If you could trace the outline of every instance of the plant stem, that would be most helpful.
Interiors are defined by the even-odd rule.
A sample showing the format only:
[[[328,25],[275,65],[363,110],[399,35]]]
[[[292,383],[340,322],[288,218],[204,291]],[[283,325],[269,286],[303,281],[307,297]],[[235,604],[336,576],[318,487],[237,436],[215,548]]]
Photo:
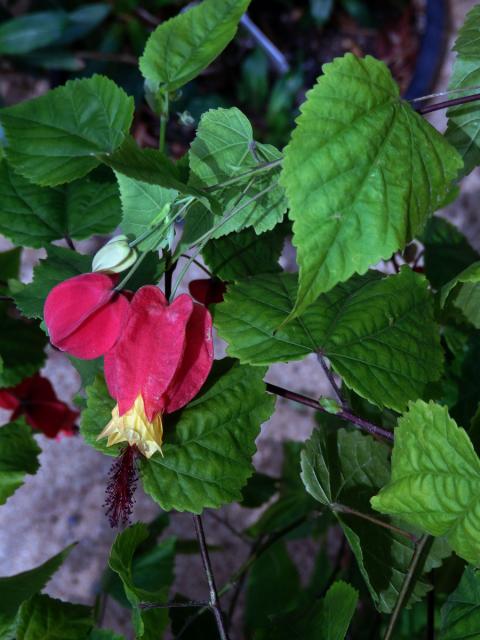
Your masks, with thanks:
[[[423,107],[417,110],[419,114],[423,115],[439,110],[444,109],[455,106],[461,105],[480,100],[480,93],[470,95],[457,98],[455,98]]]
[[[152,609],[157,608],[161,609],[170,608],[180,608],[209,607],[209,603],[205,601],[199,601],[177,602],[172,601],[162,604],[145,602],[140,604],[139,607],[142,609]]]
[[[378,436],[393,442],[394,437],[393,433],[364,419],[354,415],[349,411],[344,409],[335,415],[341,419],[352,423],[359,428],[373,435]],[[266,385],[266,390],[271,393],[285,398],[312,408],[323,413],[329,413],[318,401],[301,394],[292,391],[267,382]]]
[[[171,296],[172,292],[172,281],[173,273],[175,269],[177,263],[175,262],[172,263],[172,258],[170,250],[166,250],[165,253],[166,260],[165,281],[164,291],[167,301],[170,301]]]
[[[210,591],[209,605],[214,615],[221,640],[228,640],[228,636],[224,621],[214,577],[205,536],[202,519],[200,515],[193,515],[195,530],[200,549],[200,552]]]
[[[68,246],[71,250],[76,251],[76,248],[70,236],[66,235],[65,236],[64,238]]]
[[[332,371],[327,365],[324,357],[321,353],[317,353],[317,358],[330,384],[342,406],[344,407],[345,403],[342,396],[340,388],[337,384]]]
[[[384,640],[391,640],[397,622],[403,607],[406,605],[416,581],[421,573],[427,555],[433,542],[433,538],[428,535],[423,535],[420,539],[416,547],[406,575],[388,625]]]
[[[214,278],[214,274],[202,264],[202,263],[195,259],[193,259],[192,262],[194,264],[206,273],[210,278]],[[190,260],[192,258],[186,254],[181,254],[180,257],[184,259]]]
[[[117,285],[114,290],[119,291],[124,288],[125,285],[130,279],[133,275],[138,269],[149,252],[145,250],[139,257],[135,263],[120,282]]]
[[[229,179],[221,183],[216,184],[206,188],[205,191],[209,192],[217,190],[236,183],[245,179],[256,175],[263,172],[268,171],[278,166],[280,166],[283,161],[283,158],[279,158],[279,159],[259,165],[254,168]]]
[[[356,510],[342,504],[332,504],[331,506],[332,510],[338,512],[356,516],[373,523],[378,526],[380,526],[405,537],[417,544],[418,539],[411,533],[365,513]]]
[[[162,153],[165,151],[166,137],[166,131],[168,122],[169,114],[169,98],[168,93],[165,93],[163,97],[162,111],[160,115],[160,122],[159,145],[159,149]]]

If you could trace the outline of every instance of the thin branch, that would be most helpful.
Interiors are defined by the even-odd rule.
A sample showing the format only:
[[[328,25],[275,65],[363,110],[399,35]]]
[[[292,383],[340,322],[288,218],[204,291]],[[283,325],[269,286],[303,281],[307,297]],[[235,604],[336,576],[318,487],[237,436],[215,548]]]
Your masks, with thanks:
[[[342,406],[344,407],[345,403],[340,389],[337,383],[331,370],[328,366],[322,353],[318,352],[317,354],[317,358],[330,384]]]
[[[209,605],[214,615],[221,640],[228,640],[228,636],[220,604],[214,576],[210,560],[202,519],[200,515],[193,515],[195,530],[200,548],[200,552],[208,583],[210,592]]]
[[[259,165],[245,172],[239,174],[235,176],[220,183],[211,186],[204,189],[204,191],[208,192],[217,190],[236,183],[245,179],[266,171],[268,171],[281,165],[283,158],[279,158],[279,159]]]
[[[342,504],[332,504],[332,510],[338,512],[356,516],[373,523],[374,524],[382,527],[409,539],[414,543],[418,542],[417,536],[407,531],[397,527],[368,514],[356,510]]]
[[[480,93],[475,94],[452,99],[437,103],[432,104],[417,110],[419,114],[423,115],[439,110],[444,109],[455,106],[461,105],[480,100]]]
[[[428,535],[423,535],[417,545],[411,561],[392,614],[389,623],[384,640],[391,640],[397,622],[403,608],[407,603],[413,588],[418,578],[422,571],[425,560],[428,553],[433,542],[433,538]]]
[[[140,609],[144,610],[153,609],[188,608],[192,608],[209,607],[209,602],[205,601],[195,601],[179,602],[171,601],[163,604],[155,603],[144,602],[139,605]]]
[[[64,238],[68,246],[71,250],[76,251],[76,248],[70,236],[66,235],[65,236]]]
[[[350,411],[344,409],[334,415],[341,419],[352,423],[359,428],[371,434],[393,442],[394,437],[393,433],[362,418],[351,413]],[[318,401],[303,395],[267,382],[266,385],[266,390],[271,393],[285,398],[312,408],[323,413],[329,413]]]
[[[199,261],[193,258],[192,262],[198,267],[204,271],[210,278],[214,278],[214,274],[206,267]],[[185,259],[190,260],[190,256],[186,254],[181,254],[180,257]]]
[[[207,515],[227,529],[236,537],[246,544],[250,542],[245,535],[235,529],[226,519],[221,517],[214,511],[208,509]]]

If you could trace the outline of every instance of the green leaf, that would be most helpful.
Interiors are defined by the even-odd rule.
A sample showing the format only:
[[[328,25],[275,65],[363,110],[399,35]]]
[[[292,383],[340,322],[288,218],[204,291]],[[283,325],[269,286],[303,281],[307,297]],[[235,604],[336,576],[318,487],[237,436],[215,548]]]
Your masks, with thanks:
[[[275,399],[265,392],[264,369],[241,366],[228,358],[216,362],[201,394],[176,416],[176,423],[172,433],[169,429],[168,415],[166,418],[166,439],[163,449],[163,457],[159,454],[142,463],[142,480],[145,491],[166,511],[173,509],[201,513],[205,507],[216,508],[241,498],[241,490],[253,471],[251,459],[255,451],[255,441],[262,423],[270,417],[274,409]]]
[[[427,287],[425,278],[404,267],[398,275],[383,277],[377,272],[370,272],[362,277],[356,276],[321,297],[295,321],[285,324],[286,319],[292,311],[297,291],[296,274],[283,274],[261,275],[229,286],[224,302],[215,307],[215,325],[221,337],[229,344],[228,353],[246,363],[260,365],[301,359],[310,353],[320,352],[329,359],[334,369],[343,379],[346,385],[368,400],[378,405],[400,410],[406,406],[407,401],[421,396],[427,382],[438,379],[442,366],[442,353],[439,342],[438,330],[433,319],[433,298]]]
[[[436,210],[448,192],[462,162],[457,153],[434,128],[399,98],[399,90],[385,64],[369,56],[360,59],[349,53],[323,66],[324,73],[307,96],[290,143],[286,148],[281,181],[287,192],[300,271],[300,283],[296,305],[291,316],[298,315],[316,300],[319,295],[356,273],[364,273],[369,266],[389,257],[420,232],[428,216]]]
[[[465,89],[465,91],[456,93],[454,97],[460,97],[474,93],[471,88],[477,86],[480,81],[480,54],[478,48],[478,38],[480,31],[480,5],[472,8],[458,34],[454,49],[457,53],[453,68],[453,72],[447,90],[454,90]],[[478,140],[480,133],[480,110],[478,104],[474,102],[449,108],[447,112],[448,122],[447,130],[445,135],[447,140],[457,149],[464,161],[463,176],[471,172],[480,162],[480,152]]]
[[[472,567],[467,567],[464,572],[460,583],[456,589],[448,598],[445,604],[442,608],[442,618],[440,640],[462,640],[478,638],[480,633],[480,573]]]
[[[7,149],[7,157],[15,170],[30,181],[43,186],[53,186],[72,181],[85,175],[98,165],[100,154],[109,154],[121,145],[131,125],[133,114],[133,99],[128,97],[114,82],[103,76],[96,75],[87,79],[72,80],[42,96],[2,110],[0,116],[9,145]]]
[[[194,78],[220,54],[235,35],[239,20],[248,7],[250,0],[204,0],[201,4],[161,24],[151,35],[147,42],[144,53],[140,60],[140,71],[146,79],[161,86],[164,91],[169,92],[176,90]]]
[[[25,424],[22,419],[0,428],[0,504],[4,504],[8,498],[22,485],[26,474],[34,475],[39,467],[38,457],[41,451],[33,437],[31,428]]]
[[[88,637],[89,640],[125,640],[124,636],[120,636],[112,631],[104,629],[94,629]]]
[[[337,581],[331,586],[323,599],[304,605],[285,615],[274,618],[264,640],[343,640],[346,634],[357,605],[358,599],[358,592],[345,582]]]
[[[455,295],[453,299],[453,305],[461,311],[465,317],[475,328],[480,329],[480,262],[476,262],[468,267],[442,288],[440,300],[443,307],[453,290],[455,290]]]
[[[87,387],[94,384],[97,374],[103,374],[103,358],[99,357],[99,358],[87,360],[79,359],[72,356],[68,355],[68,359],[79,375],[81,379],[81,384],[83,388]]]
[[[0,253],[0,283],[6,283],[9,279],[18,277],[20,266],[20,262],[22,251],[22,247],[17,247]]]
[[[368,516],[375,515],[369,504],[370,499],[389,479],[389,448],[370,437],[357,431],[341,429],[333,430],[327,434],[324,429],[317,428],[307,442],[302,455],[302,478],[308,492],[317,500],[331,509],[341,525],[375,605],[379,611],[387,613],[392,611],[409,567],[414,551],[414,543],[406,537],[348,512],[352,510]],[[451,553],[440,540],[427,560],[425,571],[440,565],[442,558]],[[430,587],[423,581],[418,581],[410,600],[410,604],[422,598]],[[387,518],[386,525],[392,524]]]
[[[14,386],[25,378],[30,376],[40,369],[44,362],[45,358],[44,348],[47,342],[46,336],[36,323],[30,322],[24,322],[19,319],[15,319],[10,316],[8,306],[3,302],[0,306],[0,361],[3,361],[3,370],[0,370],[0,388]]]
[[[279,272],[281,268],[278,263],[283,247],[286,233],[283,225],[275,227],[272,231],[257,235],[252,228],[245,229],[240,232],[235,232],[218,239],[209,241],[201,253],[207,265],[214,274],[223,280],[232,281],[259,274]]]
[[[62,11],[46,11],[44,12],[35,12],[8,20],[4,21],[0,26],[0,54],[15,55],[20,55],[28,53],[38,48],[45,47],[56,41],[61,35],[68,21],[68,16],[66,12]]]
[[[149,230],[153,226],[167,220],[170,210],[170,206],[178,196],[178,190],[168,189],[161,186],[140,181],[121,174],[117,173],[123,212],[121,227],[125,234],[130,234],[137,238]],[[156,248],[161,240],[167,235],[165,229],[160,229],[158,233],[153,234],[141,242],[138,247],[141,251],[145,251]]]
[[[251,124],[241,111],[236,108],[226,109],[209,110],[202,116],[195,139],[190,148],[189,157],[191,172],[190,183],[199,190],[223,183],[268,162],[277,161],[282,155],[272,146],[254,142]],[[272,229],[283,217],[287,207],[283,189],[279,186],[252,203],[247,205],[249,201],[267,188],[277,183],[280,169],[278,168],[251,176],[222,189],[216,189],[214,194],[220,203],[222,210],[225,214],[236,208],[245,207],[229,219],[225,215],[225,222],[213,236],[217,238],[252,225],[258,234]]]
[[[94,235],[105,235],[111,232],[119,225],[121,217],[121,209],[118,189],[115,183],[98,183],[87,178],[72,183],[65,186],[64,191],[65,196],[64,233],[74,239],[84,239]]]
[[[269,626],[271,616],[293,608],[298,604],[301,591],[300,577],[297,568],[289,556],[284,542],[279,541],[268,548],[255,562],[247,577],[245,621],[247,627],[253,630]]]
[[[26,285],[16,281],[10,281],[10,287],[16,305],[23,315],[29,318],[43,318],[43,309],[46,297],[54,286],[67,279],[91,270],[91,257],[77,252],[52,245],[48,250],[48,256],[34,268],[33,282]]]
[[[35,595],[21,606],[18,616],[16,634],[16,640],[85,640],[93,625],[92,613],[90,608],[82,605],[73,604],[54,599],[46,595]]]
[[[107,448],[106,439],[97,440],[98,436],[110,420],[115,401],[110,396],[102,373],[98,373],[92,385],[86,387],[87,406],[81,414],[80,433],[88,444],[105,455],[116,457],[120,452],[122,447],[118,444]]]
[[[425,266],[425,272],[430,282],[435,288],[439,288],[451,280],[459,273],[471,264],[480,259],[480,255],[473,249],[465,237],[456,227],[446,220],[435,216],[428,221],[422,240],[425,248],[424,260]]]
[[[277,485],[275,479],[263,473],[255,472],[249,479],[242,491],[242,495],[241,506],[248,508],[257,508],[261,506],[271,498],[277,492]]]
[[[395,432],[395,441],[392,459],[392,473],[390,481],[371,501],[373,508],[380,512],[395,515],[435,536],[445,536],[457,554],[473,564],[480,564],[480,543],[478,535],[480,524],[480,461],[468,436],[449,416],[446,408],[431,402],[427,404],[422,401],[410,404],[409,411],[402,416]]]
[[[145,629],[144,616],[149,612],[143,612],[139,606],[141,602],[153,602],[162,603],[167,600],[170,586],[173,580],[173,569],[175,554],[175,538],[168,539],[151,552],[143,557],[134,566],[134,556],[137,549],[149,536],[148,526],[140,522],[129,527],[116,537],[110,553],[109,566],[120,577],[127,597],[133,609],[133,618],[136,631],[139,636],[144,637]]]

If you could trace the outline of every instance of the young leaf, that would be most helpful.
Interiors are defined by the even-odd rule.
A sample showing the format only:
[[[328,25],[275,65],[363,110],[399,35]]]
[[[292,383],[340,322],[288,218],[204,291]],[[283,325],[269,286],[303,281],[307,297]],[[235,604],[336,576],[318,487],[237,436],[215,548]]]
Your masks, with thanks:
[[[117,457],[120,452],[122,447],[118,445],[107,447],[105,439],[97,440],[98,436],[103,430],[112,417],[112,410],[116,402],[109,395],[103,374],[98,373],[92,385],[86,387],[87,404],[85,410],[81,413],[80,433],[88,444],[106,455]]]
[[[2,110],[0,117],[8,141],[7,156],[15,170],[30,181],[43,186],[53,186],[72,181],[85,175],[98,165],[100,154],[110,154],[121,145],[130,127],[133,115],[133,99],[128,97],[114,82],[103,76],[95,75],[87,79],[72,80],[42,96]]]
[[[421,400],[410,404],[409,410],[400,419],[395,434],[395,442],[392,459],[392,473],[390,482],[371,501],[373,508],[380,512],[395,515],[435,536],[445,536],[458,555],[474,564],[480,564],[480,541],[477,533],[480,525],[479,504],[480,484],[480,461],[466,432],[449,417],[447,408],[431,402],[427,404]]]
[[[3,630],[13,626],[17,612],[22,603],[41,591],[53,575],[60,567],[74,546],[70,545],[38,567],[12,576],[4,577],[0,577],[0,598],[1,602],[0,621],[0,637]]]
[[[426,384],[440,376],[442,360],[438,331],[433,319],[433,300],[425,279],[405,267],[398,275],[383,277],[377,272],[370,272],[362,277],[356,276],[321,297],[295,321],[283,324],[293,309],[297,288],[296,274],[282,274],[262,275],[239,282],[229,287],[223,303],[215,308],[215,324],[221,337],[229,343],[228,354],[246,363],[259,365],[300,359],[311,353],[319,352],[328,357],[337,373],[342,376],[346,385],[373,403],[402,411],[408,401],[420,397]]]
[[[323,599],[302,606],[282,616],[278,616],[274,618],[264,640],[344,640],[356,608],[358,601],[358,592],[348,584],[338,580],[331,586]]]
[[[91,270],[91,257],[53,245],[48,248],[48,256],[34,268],[34,278],[32,283],[26,285],[16,281],[10,281],[10,288],[16,305],[23,315],[29,318],[43,318],[43,310],[45,299],[52,288],[64,280]]]
[[[468,267],[442,288],[441,295],[441,305],[444,306],[452,291],[455,289],[455,296],[453,300],[454,306],[460,310],[468,321],[476,328],[480,330],[480,262],[476,262]]]
[[[47,342],[46,336],[36,323],[28,322],[23,322],[10,316],[6,305],[3,302],[0,306],[0,362],[3,362],[3,371],[0,367],[0,387],[14,386],[23,379],[32,375],[41,368],[45,359],[44,348]]]
[[[140,71],[147,80],[159,85],[166,92],[171,92],[179,88],[194,78],[220,54],[235,35],[239,20],[248,7],[250,0],[205,0],[197,6],[161,24],[151,35],[147,42],[144,53],[140,60]]]
[[[82,605],[73,604],[54,599],[47,595],[36,595],[22,604],[18,615],[16,633],[16,640],[75,640],[85,640],[93,625],[92,613],[90,608]]]
[[[279,160],[281,155],[274,147],[256,143],[253,138],[253,131],[250,123],[240,110],[233,108],[210,110],[202,116],[195,139],[190,148],[189,157],[191,173],[190,182],[197,190],[225,182],[268,162]],[[287,207],[283,189],[277,184],[280,168],[248,176],[242,180],[222,189],[215,190],[214,195],[218,200],[224,214],[246,205],[219,228],[214,237],[219,237],[250,226],[259,234],[271,229],[282,220]],[[272,190],[250,204],[246,203],[271,186]]]
[[[456,589],[448,598],[442,609],[442,618],[440,640],[464,640],[476,638],[480,632],[480,572],[472,567],[467,567],[464,572],[460,583]]]
[[[207,265],[216,276],[227,281],[232,281],[264,273],[273,273],[281,270],[278,261],[283,248],[286,233],[283,225],[277,225],[273,230],[260,235],[256,234],[252,228],[247,228],[240,232],[232,233],[221,238],[209,242],[202,251],[202,255]]]
[[[349,53],[324,66],[324,72],[302,107],[292,139],[286,149],[281,180],[287,192],[300,271],[300,282],[297,300],[292,316],[299,315],[321,294],[356,273],[363,273],[382,258],[388,258],[421,230],[429,214],[436,210],[446,195],[462,163],[457,153],[438,132],[399,98],[399,90],[386,66],[370,56],[360,59]]]
[[[370,499],[389,479],[389,451],[386,446],[359,432],[339,429],[326,434],[325,429],[316,428],[302,453],[302,478],[308,492],[317,500],[331,509],[340,523],[358,563],[362,575],[378,610],[387,613],[393,609],[414,552],[413,542],[406,537],[348,512],[348,508],[371,517]],[[451,552],[440,540],[427,560],[425,571],[440,565],[442,559]],[[424,581],[418,581],[409,603],[417,601],[430,589]],[[389,519],[384,520],[387,525],[393,524]]]
[[[153,226],[167,219],[171,205],[178,195],[178,191],[173,189],[167,189],[161,186],[140,181],[121,174],[116,173],[119,186],[123,213],[121,227],[125,234],[130,234],[137,238],[146,232]],[[144,251],[156,248],[162,238],[166,236],[166,230],[161,230],[142,241],[138,246],[140,250]]]
[[[21,419],[0,428],[0,504],[4,504],[9,497],[22,485],[26,474],[34,475],[39,467],[38,457],[41,451],[34,438],[30,427],[25,424]]]
[[[453,68],[453,72],[448,86],[449,90],[465,89],[466,91],[454,94],[459,97],[477,92],[470,89],[480,84],[480,55],[478,47],[478,34],[480,30],[480,6],[476,5],[469,12],[463,25],[459,31],[454,50],[458,53]],[[459,152],[464,161],[462,176],[471,172],[480,162],[480,153],[477,140],[480,133],[480,110],[477,103],[470,103],[449,108],[447,112],[448,124],[446,138]]]
[[[216,362],[201,394],[180,412],[173,431],[169,431],[166,421],[166,439],[163,449],[163,456],[155,455],[151,460],[142,462],[142,472],[141,477],[145,491],[166,511],[173,509],[201,513],[205,507],[216,508],[241,498],[241,490],[253,471],[251,459],[255,451],[255,440],[258,435],[261,424],[271,416],[275,402],[274,398],[265,393],[264,369],[241,366],[228,358]]]

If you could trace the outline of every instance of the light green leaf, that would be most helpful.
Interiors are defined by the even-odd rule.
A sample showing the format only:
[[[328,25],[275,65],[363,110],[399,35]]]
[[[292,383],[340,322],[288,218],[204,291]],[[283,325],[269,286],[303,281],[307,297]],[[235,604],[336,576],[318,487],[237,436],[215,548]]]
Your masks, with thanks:
[[[100,154],[110,154],[121,145],[131,125],[133,114],[133,99],[129,97],[114,82],[103,76],[95,75],[87,79],[72,80],[42,96],[2,110],[0,116],[8,142],[7,157],[16,171],[34,183],[44,186],[53,186],[72,181],[85,175],[98,165]]]
[[[332,509],[340,524],[355,556],[361,573],[378,610],[385,613],[392,611],[409,567],[414,551],[414,544],[410,539],[346,511],[343,507],[370,516],[374,515],[369,504],[370,499],[389,479],[389,448],[370,437],[357,431],[348,431],[343,428],[326,433],[324,428],[317,428],[307,442],[301,458],[303,481],[307,490],[316,500]],[[440,540],[427,559],[425,571],[440,565],[442,559],[451,552]],[[422,598],[430,588],[426,582],[419,580],[416,585],[415,590],[410,599],[410,604]],[[386,524],[392,524],[391,520],[385,519]]]
[[[8,312],[8,307],[3,302],[0,306],[0,361],[3,361],[3,369],[0,373],[0,387],[7,387],[15,385],[25,378],[30,376],[40,369],[44,362],[45,358],[44,348],[47,342],[46,336],[36,323],[22,321],[11,317]]]
[[[167,219],[170,211],[170,206],[178,196],[178,190],[168,189],[161,186],[140,181],[121,174],[116,173],[119,186],[123,213],[121,227],[125,234],[130,234],[137,238],[146,232],[153,226]],[[154,233],[138,245],[140,250],[145,251],[156,248],[162,238],[166,236],[165,230]]]
[[[43,318],[43,309],[46,297],[54,286],[67,279],[91,270],[91,257],[66,249],[52,245],[48,250],[48,256],[35,267],[33,282],[26,285],[16,281],[10,281],[10,287],[15,303],[24,316],[31,318]]]
[[[286,233],[283,225],[274,228],[273,230],[260,235],[256,234],[253,228],[248,228],[209,242],[202,251],[202,255],[207,265],[214,274],[223,280],[232,281],[264,273],[273,273],[282,270],[278,262],[283,248]]]
[[[42,590],[52,576],[60,567],[72,549],[74,545],[70,545],[38,567],[18,574],[6,577],[0,577],[0,598],[1,602],[0,621],[0,632],[6,628],[14,625],[15,617],[21,604]],[[16,637],[14,633],[12,637]]]
[[[144,53],[140,60],[140,71],[147,80],[159,85],[164,91],[169,92],[176,90],[194,78],[220,54],[235,35],[239,20],[248,7],[250,0],[204,0],[201,4],[161,24],[151,35],[147,42]]]
[[[52,598],[47,595],[35,595],[21,606],[17,619],[16,640],[85,640],[93,625],[92,613],[90,608],[82,605],[68,603]]]
[[[275,399],[265,392],[264,375],[266,369],[241,366],[230,359],[216,361],[201,394],[176,416],[177,420],[173,431],[169,430],[168,416],[165,417],[166,427],[166,439],[163,449],[163,457],[159,454],[142,463],[141,477],[145,491],[166,511],[173,509],[201,513],[205,507],[216,508],[241,498],[241,490],[253,470],[251,459],[255,451],[255,440],[264,421],[268,420],[274,409]]]
[[[398,275],[383,277],[377,272],[370,272],[362,277],[356,276],[321,297],[295,321],[283,324],[293,308],[297,290],[296,274],[266,274],[230,285],[223,303],[215,307],[215,324],[221,337],[229,344],[228,353],[246,363],[259,365],[301,359],[310,353],[319,352],[328,358],[347,386],[377,405],[402,410],[408,401],[420,397],[426,384],[440,376],[442,365],[442,352],[440,347],[438,331],[433,319],[433,300],[425,278],[405,267]]]
[[[0,427],[0,504],[4,504],[9,497],[22,485],[26,474],[34,475],[39,467],[38,457],[41,451],[34,438],[30,426],[29,428],[22,419]]]
[[[110,396],[102,373],[98,373],[92,385],[86,387],[87,406],[81,414],[80,433],[88,444],[106,455],[117,457],[120,452],[122,447],[117,444],[107,448],[106,439],[97,440],[98,436],[110,420],[115,401]]]
[[[452,303],[461,311],[465,317],[475,328],[480,329],[480,262],[476,262],[468,267],[442,288],[440,297],[441,305],[444,306],[451,293],[455,288],[455,296]]]
[[[209,110],[202,116],[195,139],[190,148],[189,157],[191,172],[190,183],[198,189],[210,187],[227,181],[266,163],[278,160],[282,155],[272,146],[259,144],[254,141],[251,124],[238,108]],[[219,237],[250,226],[259,234],[269,230],[282,220],[287,207],[283,189],[278,185],[271,191],[248,205],[249,201],[267,188],[274,185],[278,180],[280,169],[278,168],[251,176],[222,189],[215,190],[214,194],[221,206],[222,212],[226,214],[236,208],[247,205],[221,226],[213,237]]]
[[[44,12],[35,12],[8,20],[4,21],[0,26],[0,54],[15,55],[20,55],[28,53],[38,48],[47,46],[59,39],[68,21],[68,14],[63,11],[46,11]]]
[[[291,140],[285,151],[281,181],[287,192],[300,271],[300,283],[297,301],[292,316],[299,315],[321,294],[356,273],[363,273],[372,265],[401,248],[421,230],[428,216],[437,209],[448,192],[462,162],[458,154],[436,130],[399,97],[399,90],[385,64],[369,56],[362,60],[349,53],[323,66],[324,73],[307,96]]]
[[[371,501],[373,508],[380,512],[395,515],[435,536],[445,536],[457,554],[473,564],[480,564],[480,540],[478,534],[480,523],[480,461],[468,436],[449,416],[447,408],[431,402],[427,404],[422,401],[410,404],[409,411],[402,416],[395,432],[395,442],[392,459],[392,473],[390,481]]]
[[[480,572],[472,567],[467,567],[464,572],[461,580],[455,591],[449,596],[445,604],[442,608],[442,618],[440,640],[463,640],[472,639],[480,637]]]

